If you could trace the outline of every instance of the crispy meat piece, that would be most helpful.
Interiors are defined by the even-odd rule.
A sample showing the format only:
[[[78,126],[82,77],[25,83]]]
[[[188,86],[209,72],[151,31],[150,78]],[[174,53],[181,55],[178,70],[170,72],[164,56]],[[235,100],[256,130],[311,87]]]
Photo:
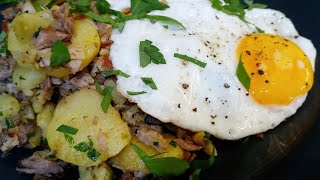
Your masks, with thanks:
[[[184,140],[180,138],[181,139],[176,139],[172,140],[174,141],[183,149],[189,151],[197,151],[203,148],[202,146],[199,146],[195,144],[194,143],[193,141],[186,139]]]
[[[47,157],[47,153],[48,155],[50,153],[46,151],[47,152],[35,152],[32,156],[20,161],[20,167],[22,168],[17,168],[17,171],[29,174],[39,174],[43,175],[54,174],[60,174],[64,172],[63,167],[67,164],[63,162],[55,159],[51,159]]]
[[[12,20],[15,16],[17,13],[17,11],[13,8],[15,7],[11,7],[7,8],[5,10],[1,11],[1,15],[3,15],[4,19],[7,20]]]
[[[44,29],[40,31],[39,34],[34,41],[35,44],[37,49],[39,49],[39,50],[51,47],[57,40],[64,40],[68,38],[68,36],[67,34],[56,30],[50,29]]]
[[[168,144],[164,137],[160,134],[162,133],[155,130],[147,125],[141,125],[138,130],[136,135],[138,139],[148,146],[154,147],[157,151],[161,153],[166,151],[168,147]]]
[[[64,5],[59,6],[59,8],[54,9],[53,7],[52,12],[52,14],[54,19],[57,20],[57,24],[55,24],[54,28],[59,30],[65,32],[70,35],[73,34],[73,30],[74,26],[73,20],[70,13],[69,14],[69,9],[67,4],[62,4]]]

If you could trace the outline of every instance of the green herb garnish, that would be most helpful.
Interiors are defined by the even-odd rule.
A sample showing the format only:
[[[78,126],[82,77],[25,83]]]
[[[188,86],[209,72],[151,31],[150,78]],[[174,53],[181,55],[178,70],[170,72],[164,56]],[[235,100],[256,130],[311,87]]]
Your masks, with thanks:
[[[56,67],[63,64],[70,62],[71,58],[66,44],[60,40],[57,40],[53,45],[51,49],[52,55],[51,53],[50,62],[51,60],[50,65],[52,67]]]
[[[132,15],[138,15],[140,18],[144,16],[148,13],[154,10],[164,10],[170,7],[168,5],[158,1],[159,0],[131,0],[131,11]]]
[[[0,35],[0,47],[1,45],[0,50],[0,54],[6,54],[8,48],[7,41],[5,41],[6,36],[7,36],[5,32],[3,30]]]
[[[162,53],[158,52],[161,51],[155,46],[151,44],[153,43],[149,40],[144,40],[146,41],[140,41],[139,49],[140,61],[140,65],[141,67],[145,67],[151,63],[152,62],[155,64],[166,64],[166,62]]]
[[[22,80],[27,80],[22,76],[20,74],[19,79]]]
[[[51,9],[53,5],[55,5],[56,4],[58,0],[52,0],[45,6],[49,9]]]
[[[10,129],[15,127],[15,125],[13,121],[11,119],[7,118],[5,120],[7,128]]]
[[[90,7],[90,0],[77,0],[76,8],[78,11],[85,12],[89,11]]]
[[[87,152],[91,147],[90,146],[87,142],[82,142],[73,147],[78,151],[83,152]]]
[[[201,61],[194,58],[190,57],[186,55],[183,55],[178,53],[174,53],[174,57],[182,59],[186,61],[192,62],[193,63],[203,68],[206,67],[207,63]]]
[[[0,3],[0,5],[7,4],[15,4],[19,2],[19,0],[1,0]]]
[[[67,125],[62,124],[62,125],[57,128],[56,131],[72,135],[76,135],[78,131],[78,129],[72,127]]]
[[[93,147],[93,143],[89,138],[89,142],[82,142],[78,144],[75,146],[74,147],[76,150],[82,152],[87,153],[87,157],[93,161],[97,161],[99,159],[100,153]]]
[[[209,169],[213,164],[215,160],[216,152],[216,150],[214,149],[211,156],[206,160],[194,160],[192,161],[190,167],[191,165],[191,170],[193,170],[193,173],[189,176],[189,180],[196,180],[200,179],[200,175],[201,171],[203,171]]]
[[[74,141],[73,137],[66,133],[64,133],[65,140],[70,144],[74,144]]]
[[[263,4],[256,3],[255,4],[253,0],[243,0],[243,4],[241,0],[227,0],[223,1],[225,2],[224,4],[219,0],[210,0],[212,4],[212,7],[229,15],[237,16],[238,17],[243,21],[249,24],[253,25],[247,21],[246,22],[245,15],[245,9],[246,9],[250,10],[255,8],[259,8],[263,9],[267,7],[267,5]],[[262,33],[265,32],[261,30],[261,29],[254,25],[255,27],[258,33]]]
[[[183,25],[183,24],[176,20],[172,18],[166,16],[154,15],[147,15],[143,17],[152,21],[157,21],[169,24],[172,24],[178,26],[180,28],[185,30],[186,29]],[[168,29],[167,27],[166,29]]]
[[[110,106],[112,99],[112,93],[114,89],[114,87],[110,86],[111,87],[106,87],[106,88],[102,90],[98,82],[96,81],[95,80],[95,84],[96,90],[97,92],[104,96],[102,101],[101,102],[101,107],[104,112],[107,112],[109,106]]]
[[[95,5],[97,9],[98,9],[100,13],[105,14],[110,14],[108,10],[110,6],[110,4],[105,0],[96,0],[96,4]]]
[[[114,75],[121,76],[127,78],[131,76],[127,74],[120,70],[108,70],[106,71],[102,71],[102,73],[105,77],[109,77]]]
[[[144,91],[138,92],[127,91],[128,94],[132,96],[137,95],[145,94],[148,93]]]
[[[141,77],[142,81],[151,88],[155,90],[157,90],[157,87],[155,83],[152,78],[145,77]]]
[[[29,123],[28,119],[26,118],[22,118],[21,121],[22,122],[26,124]]]
[[[170,141],[169,143],[172,147],[176,148],[177,147],[177,143],[174,141]]]
[[[0,112],[0,116],[3,116],[3,112],[1,110]]]
[[[247,90],[248,92],[250,88],[250,86],[251,78],[249,76],[244,67],[242,60],[242,55],[241,53],[239,60],[238,66],[237,67],[236,74],[239,80],[242,84]]]
[[[101,15],[96,13],[92,11],[86,11],[88,12],[83,12],[79,13],[82,14],[94,20],[99,22],[108,23],[112,25],[113,27],[117,27],[117,25],[115,21],[116,20],[113,20],[110,16],[105,14],[106,15]]]
[[[155,156],[150,156],[137,146],[133,144],[131,144],[131,145],[134,150],[142,160],[150,171],[153,174],[160,177],[177,176],[185,173],[188,168],[190,167],[189,163],[183,160],[174,157],[156,158],[156,154]]]
[[[201,169],[196,169],[196,170],[192,172],[193,173],[189,176],[189,180],[200,180],[200,177]]]

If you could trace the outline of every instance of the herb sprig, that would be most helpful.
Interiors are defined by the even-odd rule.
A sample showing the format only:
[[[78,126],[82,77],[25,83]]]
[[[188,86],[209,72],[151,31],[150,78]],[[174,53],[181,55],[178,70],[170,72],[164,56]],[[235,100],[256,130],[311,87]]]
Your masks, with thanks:
[[[95,81],[95,83],[96,91],[102,95],[103,95],[103,98],[100,105],[103,111],[106,112],[107,112],[108,109],[111,103],[112,99],[112,93],[114,89],[114,87],[112,86],[106,87],[106,88],[102,90],[102,89],[97,81]]]
[[[189,56],[177,53],[174,53],[174,57],[179,58],[183,60],[188,61],[197,65],[203,68],[205,68],[207,64],[207,63],[201,61],[194,58],[190,57]]]
[[[51,49],[52,55],[51,53],[50,62],[50,66],[52,67],[56,67],[66,63],[70,62],[71,60],[70,54],[66,44],[60,40],[57,40],[53,45]]]
[[[91,139],[89,139],[89,142],[81,142],[78,144],[74,146],[74,150],[75,149],[78,151],[82,152],[87,153],[87,157],[93,161],[97,161],[99,158],[99,157],[101,154],[94,148],[93,143]]]
[[[152,41],[148,40],[143,40],[145,41],[140,41],[139,49],[140,61],[140,67],[144,68],[153,62],[155,64],[166,64],[166,62],[163,55],[160,51],[156,46],[152,45]]]
[[[250,88],[251,79],[247,72],[246,71],[244,67],[244,65],[242,59],[242,55],[241,53],[239,60],[238,66],[237,67],[236,74],[239,80],[242,84],[247,90],[248,92]]]

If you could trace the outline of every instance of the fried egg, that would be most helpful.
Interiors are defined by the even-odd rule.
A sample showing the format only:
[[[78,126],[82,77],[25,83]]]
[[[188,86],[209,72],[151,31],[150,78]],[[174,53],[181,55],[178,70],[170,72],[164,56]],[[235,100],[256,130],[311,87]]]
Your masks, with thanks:
[[[111,46],[110,56],[114,68],[129,74],[129,78],[118,76],[117,87],[118,91],[131,101],[135,103],[145,112],[167,123],[172,123],[180,127],[193,131],[205,131],[221,139],[234,140],[266,131],[275,127],[288,117],[294,114],[303,103],[313,83],[313,75],[316,52],[311,41],[300,36],[291,21],[280,12],[269,9],[254,9],[246,12],[246,20],[252,24],[246,23],[237,17],[228,15],[212,8],[209,0],[166,0],[170,8],[162,11],[154,11],[149,14],[166,16],[176,19],[185,26],[187,30],[179,30],[171,25],[167,29],[162,23],[145,20],[133,20],[127,22],[122,33],[114,32],[111,38],[115,43]],[[144,68],[140,67],[139,47],[140,41],[150,40],[164,56],[167,64],[150,64]],[[236,74],[240,58],[247,73],[251,80],[250,90],[244,87]],[[174,57],[175,53],[187,55],[208,64],[203,68],[193,63]],[[156,84],[157,90],[152,89],[142,81],[140,77],[151,77]],[[126,93],[129,91],[139,92],[143,91],[147,93],[133,96]],[[265,33],[257,34],[255,26],[259,27]]]

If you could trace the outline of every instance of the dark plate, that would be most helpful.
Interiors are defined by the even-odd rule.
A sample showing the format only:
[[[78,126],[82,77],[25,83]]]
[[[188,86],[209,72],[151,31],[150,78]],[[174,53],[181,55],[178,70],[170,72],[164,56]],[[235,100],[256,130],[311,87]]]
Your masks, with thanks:
[[[205,173],[204,179],[295,179],[320,179],[320,172],[319,168],[320,160],[320,124],[320,63],[316,62],[315,84],[310,92],[306,101],[294,116],[289,118],[275,129],[266,133],[263,140],[251,136],[246,142],[241,141],[235,142],[214,140],[219,152],[219,155],[213,167]],[[300,1],[302,0],[260,0],[259,2],[268,4],[270,8],[279,10],[285,13],[293,22],[301,35],[312,40],[318,51],[320,47],[320,16],[318,10],[320,6],[320,1],[316,0]],[[0,179],[31,179],[33,176],[23,175],[19,175],[15,170],[19,160],[26,154],[30,154],[30,151],[17,151],[10,156],[0,160]]]

